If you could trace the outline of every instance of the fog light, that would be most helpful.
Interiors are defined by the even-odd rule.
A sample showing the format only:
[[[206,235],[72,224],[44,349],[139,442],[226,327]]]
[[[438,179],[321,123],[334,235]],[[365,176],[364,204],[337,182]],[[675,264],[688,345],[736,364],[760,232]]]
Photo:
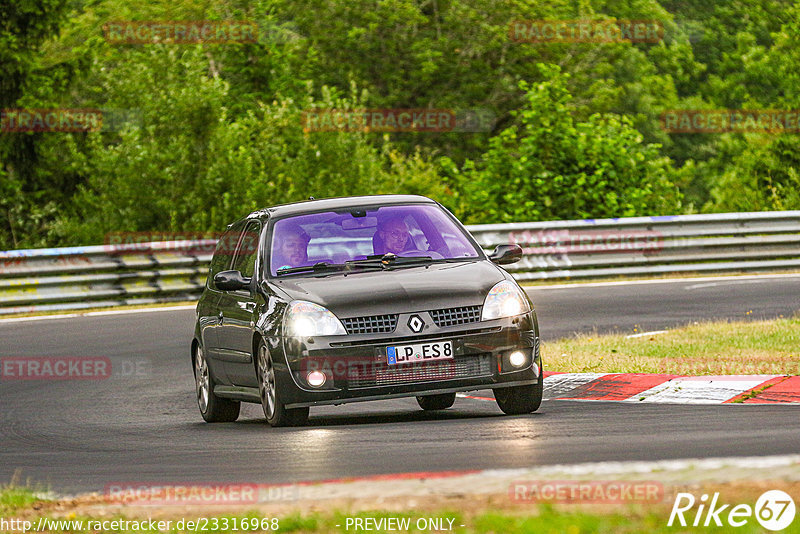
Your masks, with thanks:
[[[527,359],[525,354],[521,351],[514,351],[509,356],[509,362],[512,366],[517,367],[521,367],[525,364]]]
[[[325,382],[326,378],[325,374],[319,371],[312,371],[307,374],[306,380],[308,384],[313,387],[318,387],[322,386]]]

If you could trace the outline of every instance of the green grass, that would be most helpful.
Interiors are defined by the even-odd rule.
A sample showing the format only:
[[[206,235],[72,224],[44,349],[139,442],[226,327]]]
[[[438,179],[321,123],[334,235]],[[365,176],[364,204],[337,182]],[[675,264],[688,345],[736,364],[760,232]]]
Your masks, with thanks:
[[[12,485],[0,486],[0,516],[4,516],[19,510],[22,510],[30,507],[35,503],[41,500],[36,494],[34,490],[30,488]]]
[[[582,335],[543,344],[542,353],[546,371],[566,372],[654,373],[696,375],[725,374],[800,374],[800,317],[763,321],[708,322],[675,329],[663,334],[628,339],[625,335]]]
[[[335,533],[364,532],[346,524],[347,517],[378,520],[382,518],[409,518],[411,527],[408,532],[433,532],[429,530],[415,528],[417,521],[428,518],[452,518],[453,532],[483,534],[527,533],[562,534],[600,533],[629,534],[646,532],[671,533],[696,531],[691,527],[667,526],[671,505],[668,501],[644,507],[640,505],[619,506],[603,509],[603,505],[594,505],[590,511],[575,505],[532,504],[509,509],[491,510],[484,504],[466,501],[462,511],[450,508],[424,511],[410,510],[399,512],[376,510],[351,513],[339,510],[320,512],[292,512],[278,517],[279,532]],[[0,487],[0,516],[6,519],[23,518],[36,524],[41,516],[54,518],[45,509],[38,513],[35,505],[42,502],[30,488],[12,486]],[[197,508],[168,516],[150,513],[146,515],[158,515],[159,519],[172,521],[169,532],[178,534],[188,530],[177,530],[176,523],[180,520],[194,520],[200,517],[210,518],[219,517],[220,523],[224,518],[241,520],[247,518],[261,519],[276,516],[254,511],[238,515],[218,515],[207,509]],[[103,512],[93,515],[62,509],[56,520],[81,521],[85,522],[133,519],[142,522],[146,516],[131,517]],[[752,517],[745,526],[734,529],[740,533],[764,532]],[[226,530],[209,528],[206,532],[271,532],[268,530]],[[135,529],[109,530],[113,532],[161,533],[157,530]],[[93,532],[86,528],[71,528],[65,531],[55,529],[51,532],[71,532],[77,534]],[[800,532],[800,521],[796,520],[784,532]],[[730,528],[704,528],[704,532],[729,532]],[[389,532],[406,532],[402,529]],[[742,499],[751,504],[752,499]],[[371,532],[387,532],[379,529]]]
[[[455,518],[452,532],[468,534],[505,534],[522,533],[555,534],[608,533],[610,534],[672,533],[693,531],[692,527],[667,526],[669,508],[648,511],[630,510],[626,512],[596,513],[582,511],[560,510],[545,504],[533,507],[528,511],[502,511],[478,513],[468,519],[461,519],[460,513],[447,510],[439,511],[389,513],[384,511],[371,511],[348,514],[339,512],[304,515],[295,514],[279,518],[279,533],[332,533],[365,532],[345,524],[346,517],[367,519],[394,518],[410,518],[410,526],[408,530],[375,529],[371,532],[445,532],[446,530],[428,530],[424,528],[416,528],[416,521],[431,518]],[[745,526],[735,529],[740,533],[746,534],[764,531],[752,518]],[[108,521],[125,518],[121,516],[84,517],[69,515],[69,520],[93,520]],[[159,530],[135,529],[109,530],[122,534],[128,532],[162,534]],[[210,528],[203,532],[272,532],[268,530],[222,530]],[[172,518],[169,532],[179,534],[189,530],[178,530],[175,524],[181,517]],[[94,532],[86,529],[71,528],[63,531],[55,530],[50,532],[68,532],[79,534]],[[704,528],[704,532],[729,532],[730,528]],[[797,522],[782,532],[798,532]],[[29,518],[34,524],[39,520],[37,516]],[[251,513],[240,517],[259,517]]]
[[[765,532],[755,520],[751,520],[745,525],[735,529],[728,526],[721,528],[667,526],[670,508],[657,511],[632,511],[625,513],[600,514],[584,512],[566,512],[556,510],[546,505],[541,505],[536,516],[516,517],[505,514],[491,513],[484,514],[476,518],[475,527],[468,532],[483,533],[510,533],[567,534],[600,533],[619,534],[660,533],[704,532],[715,533],[735,531],[739,533]],[[782,532],[798,532],[797,521]]]

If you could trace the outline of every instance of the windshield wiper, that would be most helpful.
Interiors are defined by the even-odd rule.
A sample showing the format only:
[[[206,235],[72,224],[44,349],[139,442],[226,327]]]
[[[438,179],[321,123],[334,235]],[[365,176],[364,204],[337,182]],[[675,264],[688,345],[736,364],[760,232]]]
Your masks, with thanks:
[[[320,262],[313,265],[290,268],[282,268],[277,270],[276,274],[279,276],[296,273],[313,271],[314,273],[321,272],[343,270],[346,266],[342,264],[336,264],[325,262]]]
[[[433,261],[430,256],[398,256],[392,253],[387,253],[382,255],[371,256],[361,260],[351,260],[346,262],[346,266],[365,267],[378,267],[383,269],[387,269],[393,266],[398,266],[423,263],[428,263]]]

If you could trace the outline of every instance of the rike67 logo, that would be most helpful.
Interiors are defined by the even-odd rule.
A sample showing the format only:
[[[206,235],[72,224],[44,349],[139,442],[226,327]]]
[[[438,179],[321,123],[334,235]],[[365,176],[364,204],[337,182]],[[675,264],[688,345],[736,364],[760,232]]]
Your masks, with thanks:
[[[760,496],[753,507],[747,504],[741,504],[733,505],[720,502],[719,493],[714,493],[709,501],[709,495],[703,493],[698,501],[692,493],[678,493],[668,520],[667,526],[720,527],[726,526],[735,527],[742,527],[754,518],[765,529],[772,531],[779,531],[788,527],[792,522],[795,516],[796,510],[794,501],[788,494],[780,490],[770,490]]]

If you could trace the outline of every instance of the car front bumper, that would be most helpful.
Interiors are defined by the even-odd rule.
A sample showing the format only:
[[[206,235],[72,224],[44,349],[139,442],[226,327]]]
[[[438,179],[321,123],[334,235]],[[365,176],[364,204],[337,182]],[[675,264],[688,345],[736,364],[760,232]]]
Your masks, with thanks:
[[[306,339],[285,337],[280,344],[285,355],[281,366],[276,366],[278,385],[283,404],[290,408],[458,392],[535,384],[541,379],[538,328],[534,311],[517,317],[479,322],[439,329],[420,335],[398,337],[392,334],[335,336]],[[452,341],[454,353],[453,359],[415,364],[389,366],[387,362],[387,346]],[[326,375],[325,385],[316,388],[307,384],[306,377],[314,369]],[[508,355],[514,351],[522,351],[527,355],[525,365],[516,368],[510,365]]]

